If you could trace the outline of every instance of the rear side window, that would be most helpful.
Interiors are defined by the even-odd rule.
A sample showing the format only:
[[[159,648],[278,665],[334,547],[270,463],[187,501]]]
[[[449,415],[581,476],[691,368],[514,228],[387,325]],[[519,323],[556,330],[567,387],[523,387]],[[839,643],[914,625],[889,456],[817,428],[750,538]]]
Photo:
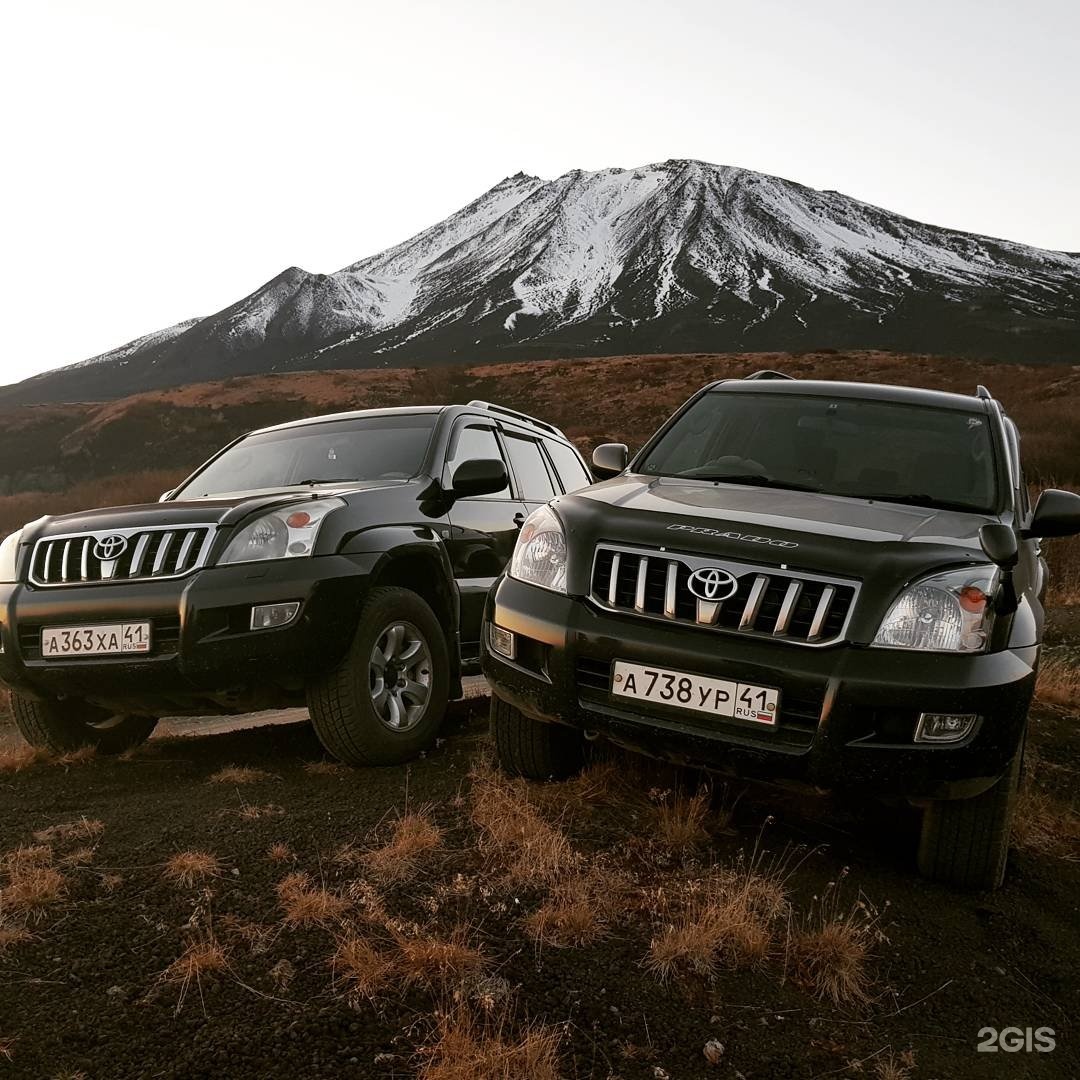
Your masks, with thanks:
[[[525,501],[546,502],[553,498],[556,493],[540,445],[536,440],[520,437],[506,433],[506,444],[513,468],[521,489],[521,496]]]
[[[576,453],[569,447],[563,444],[545,440],[545,445],[552,460],[564,491],[569,493],[590,485],[595,481],[587,471]]]
[[[447,481],[452,480],[453,474],[458,466],[467,460],[486,459],[504,460],[494,429],[489,427],[478,425],[469,425],[459,429],[455,435],[453,448],[447,462]],[[491,499],[505,499],[511,497],[508,486],[497,492],[475,497]]]

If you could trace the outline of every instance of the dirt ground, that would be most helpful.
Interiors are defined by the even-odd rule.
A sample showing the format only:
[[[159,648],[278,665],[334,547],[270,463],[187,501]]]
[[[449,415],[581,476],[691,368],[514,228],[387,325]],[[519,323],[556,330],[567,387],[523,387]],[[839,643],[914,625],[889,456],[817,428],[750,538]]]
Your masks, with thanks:
[[[477,765],[487,752],[486,701],[457,705],[440,747],[407,768],[354,770],[328,766],[302,714],[279,716],[273,725],[195,735],[183,724],[126,759],[44,762],[0,775],[0,859],[41,859],[61,875],[54,900],[18,920],[22,933],[0,950],[0,1078],[409,1077],[426,1065],[433,1080],[559,1076],[640,1080],[865,1078],[1080,1077],[1080,850],[1055,833],[1057,818],[1041,817],[1013,856],[1007,885],[993,895],[962,895],[913,876],[909,814],[714,783],[710,814],[666,846],[657,842],[664,811],[692,792],[699,779],[628,759],[594,767],[597,785],[523,785],[513,790],[568,842],[579,867],[602,867],[631,885],[634,899],[612,909],[599,937],[579,947],[538,944],[525,930],[551,891],[540,873],[513,880],[506,851],[488,844],[476,813]],[[660,980],[645,963],[652,942],[675,917],[672,896],[718,869],[749,866],[777,871],[787,895],[779,927],[758,956]],[[510,1058],[489,1072],[432,1071],[445,1059],[429,1056],[438,1012],[517,1036],[531,1023],[548,1025],[559,1041],[557,1073],[528,1072]],[[851,916],[868,928],[867,1002],[836,1005],[818,995],[784,943],[829,912],[842,917]],[[369,994],[356,992],[331,960],[345,933],[359,928],[381,949],[431,938],[464,942],[483,960],[458,977],[393,975]],[[1039,707],[1033,716],[1030,793],[1039,808],[1074,806],[1080,767],[1080,735],[1067,709]],[[397,874],[375,859],[402,813],[427,808],[439,840]],[[981,1028],[1053,1028],[1054,1051],[977,1052]],[[338,901],[314,922],[290,918],[282,880],[299,871],[308,875],[306,889]],[[205,879],[178,884],[163,875],[171,855],[202,850],[220,860]],[[184,984],[177,960],[202,942],[220,948],[219,958]],[[263,771],[210,781],[230,764]],[[80,822],[70,834],[43,829]]]

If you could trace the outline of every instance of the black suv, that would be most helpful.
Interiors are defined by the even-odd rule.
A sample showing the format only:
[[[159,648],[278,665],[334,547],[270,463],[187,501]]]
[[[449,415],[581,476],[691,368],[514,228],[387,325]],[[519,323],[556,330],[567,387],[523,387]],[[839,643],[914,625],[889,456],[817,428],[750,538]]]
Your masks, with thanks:
[[[929,877],[967,886],[994,887],[1003,879],[1009,825],[1042,636],[1046,577],[1039,539],[1080,532],[1080,495],[1048,489],[1031,511],[1016,428],[983,386],[974,397],[899,387],[799,380],[767,372],[707,386],[688,401],[629,463],[621,443],[596,448],[593,471],[612,479],[541,508],[525,524],[511,561],[487,605],[483,668],[493,689],[492,725],[501,762],[508,771],[533,777],[567,774],[581,761],[582,739],[598,736],[672,760],[902,799],[924,807],[918,866]]]
[[[157,504],[129,506],[40,519],[5,539],[0,549],[0,679],[11,687],[15,720],[29,742],[60,751],[88,745],[113,753],[146,739],[160,715],[244,712],[307,703],[316,731],[329,752],[349,762],[379,764],[404,760],[433,742],[449,698],[460,697],[462,676],[477,671],[483,599],[512,552],[519,528],[536,506],[593,481],[581,457],[556,427],[478,400],[466,406],[384,409],[327,416],[256,431],[230,444]]]

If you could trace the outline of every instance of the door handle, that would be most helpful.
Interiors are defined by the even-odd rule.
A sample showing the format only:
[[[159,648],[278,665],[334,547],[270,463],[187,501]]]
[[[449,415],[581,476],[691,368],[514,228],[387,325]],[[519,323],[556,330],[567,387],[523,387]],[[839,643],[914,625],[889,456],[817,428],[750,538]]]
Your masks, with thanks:
[[[519,511],[513,518],[514,525],[519,529],[522,527],[526,519],[526,515]]]

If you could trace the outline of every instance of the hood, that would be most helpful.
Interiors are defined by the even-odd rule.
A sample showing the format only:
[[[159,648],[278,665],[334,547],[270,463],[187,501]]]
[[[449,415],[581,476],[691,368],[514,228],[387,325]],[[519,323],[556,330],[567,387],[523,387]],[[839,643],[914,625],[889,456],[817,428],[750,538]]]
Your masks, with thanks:
[[[980,526],[996,519],[990,515],[939,510],[805,492],[628,474],[555,501],[556,510],[566,526],[570,551],[568,582],[572,594],[588,595],[595,548],[603,543],[714,558],[728,566],[732,563],[860,581],[862,587],[849,631],[852,641],[868,644],[892,601],[909,582],[937,570],[988,563],[977,538]]]
[[[212,498],[158,502],[96,509],[38,519],[27,526],[24,541],[51,535],[107,532],[111,530],[174,525],[178,526],[205,525],[230,526],[259,511],[268,511],[279,505],[319,498],[344,497],[393,486],[400,487],[408,481],[372,481],[310,486],[293,486],[232,493]]]
[[[911,542],[954,545],[980,553],[978,530],[985,523],[998,520],[994,515],[944,510],[801,491],[627,474],[581,493],[582,497],[629,511],[665,515],[664,529],[679,523],[726,532],[769,532],[769,536],[786,544],[800,544],[799,533],[859,542]]]

